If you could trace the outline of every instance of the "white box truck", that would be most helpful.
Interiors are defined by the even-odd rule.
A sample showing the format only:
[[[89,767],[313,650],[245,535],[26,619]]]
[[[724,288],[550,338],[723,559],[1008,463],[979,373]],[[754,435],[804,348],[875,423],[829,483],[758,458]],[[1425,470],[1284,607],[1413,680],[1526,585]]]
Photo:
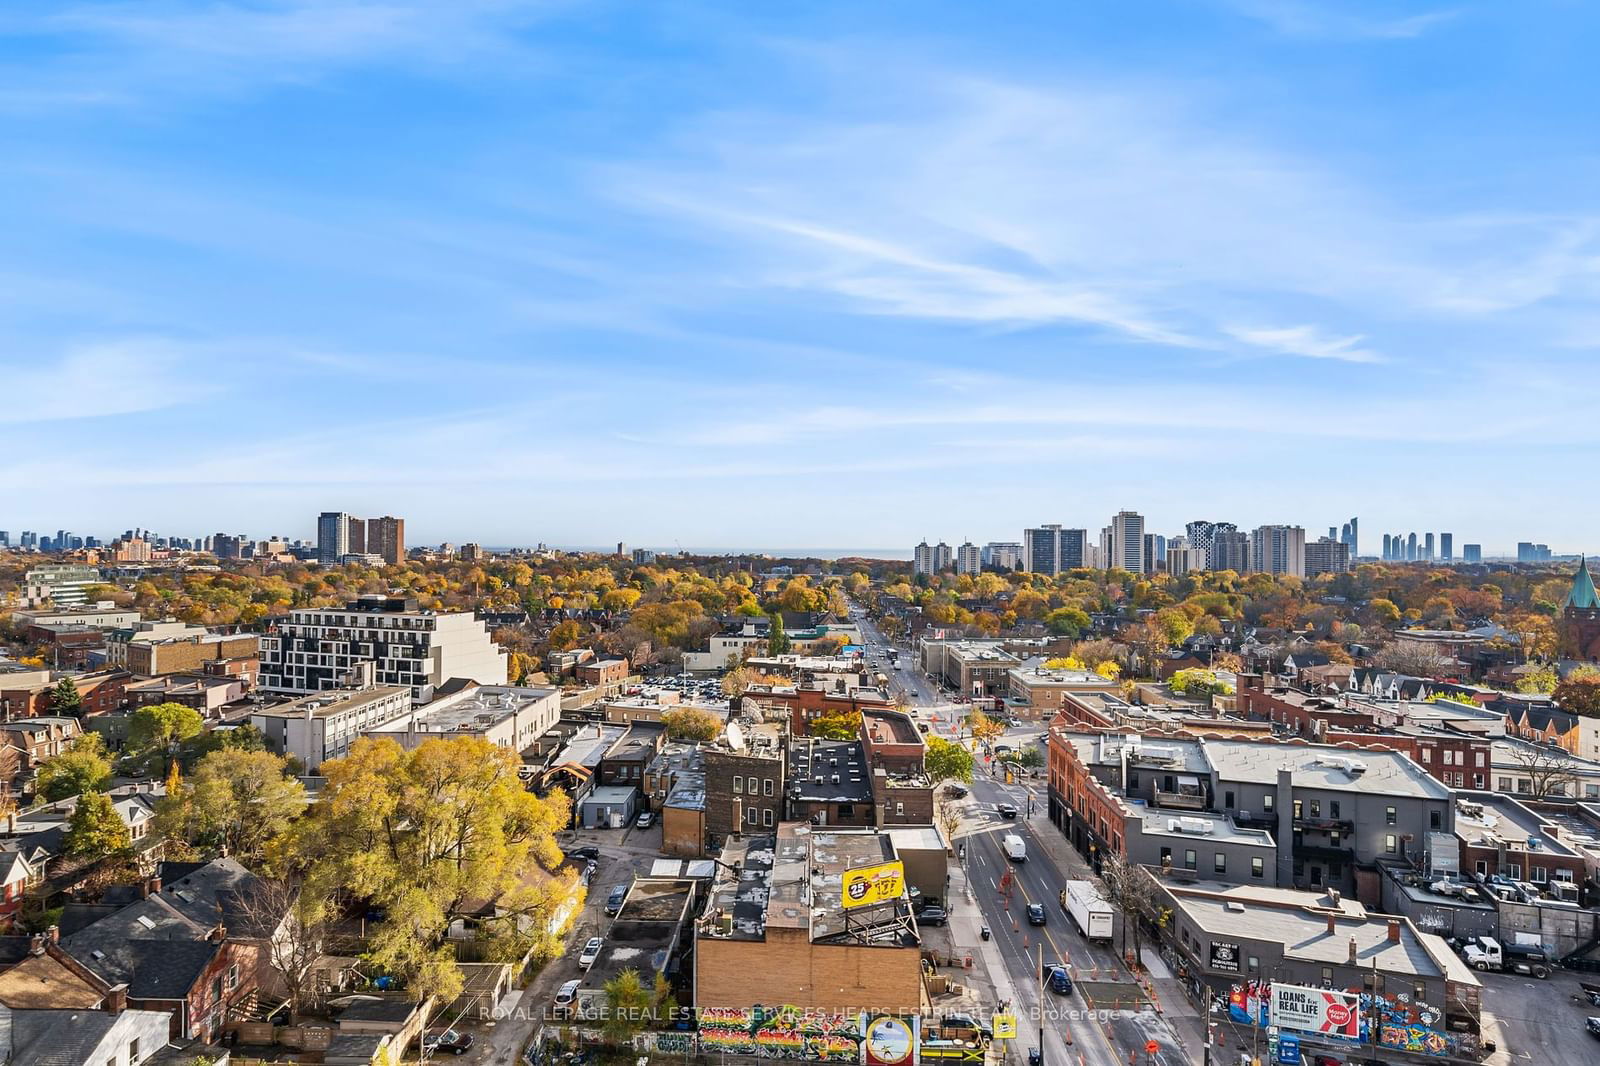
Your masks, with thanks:
[[[1081,880],[1068,880],[1060,896],[1061,909],[1067,913],[1080,933],[1088,940],[1110,941],[1113,936],[1113,908],[1101,896],[1097,888],[1092,882]]]
[[[1016,833],[1006,833],[1002,839],[1001,846],[1008,859],[1014,862],[1022,862],[1026,860],[1026,846],[1024,840]]]

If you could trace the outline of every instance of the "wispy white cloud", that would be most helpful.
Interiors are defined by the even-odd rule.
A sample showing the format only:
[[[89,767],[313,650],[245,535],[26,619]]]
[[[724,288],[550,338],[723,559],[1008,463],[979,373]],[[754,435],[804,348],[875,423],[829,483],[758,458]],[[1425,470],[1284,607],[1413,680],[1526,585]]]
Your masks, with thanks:
[[[209,376],[202,373],[194,349],[164,339],[142,337],[90,342],[75,347],[54,359],[38,360],[14,351],[0,357],[0,372],[14,401],[0,406],[0,424],[71,421],[159,410],[210,397],[218,391]]]
[[[1241,342],[1276,353],[1303,358],[1332,360],[1353,363],[1375,363],[1384,361],[1380,354],[1361,345],[1366,339],[1363,335],[1329,336],[1317,327],[1309,325],[1277,328],[1225,327],[1227,333]]]
[[[1243,16],[1259,20],[1287,36],[1341,39],[1404,39],[1415,38],[1455,18],[1460,12],[1455,9],[1437,9],[1395,17],[1389,15],[1366,12],[1353,0],[1222,0],[1223,6]]]

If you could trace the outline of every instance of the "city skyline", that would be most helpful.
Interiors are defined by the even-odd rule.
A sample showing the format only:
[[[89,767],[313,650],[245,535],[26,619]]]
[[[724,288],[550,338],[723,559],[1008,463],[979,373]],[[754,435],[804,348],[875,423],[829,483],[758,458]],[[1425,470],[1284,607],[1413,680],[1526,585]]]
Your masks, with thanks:
[[[328,509],[409,516],[413,541],[862,546],[913,544],[941,499],[983,519],[998,538],[1070,509],[1090,528],[1143,495],[1152,528],[1175,531],[1196,514],[1320,529],[1319,509],[1363,513],[1371,529],[1448,528],[1497,555],[1529,537],[1576,552],[1600,548],[1596,506],[1553,487],[1583,480],[1600,440],[1582,383],[1593,366],[1596,191],[1585,146],[1596,86],[1579,42],[1600,14],[1574,8],[1557,22],[1485,5],[1399,15],[1382,3],[1158,2],[1135,10],[1073,5],[1003,20],[965,4],[666,7],[496,3],[332,5],[316,20],[300,2],[147,5],[43,4],[14,15],[0,122],[5,137],[0,370],[21,400],[0,414],[13,439],[49,445],[0,473],[10,526],[236,528],[309,536],[299,517]],[[829,508],[738,508],[756,483]]]

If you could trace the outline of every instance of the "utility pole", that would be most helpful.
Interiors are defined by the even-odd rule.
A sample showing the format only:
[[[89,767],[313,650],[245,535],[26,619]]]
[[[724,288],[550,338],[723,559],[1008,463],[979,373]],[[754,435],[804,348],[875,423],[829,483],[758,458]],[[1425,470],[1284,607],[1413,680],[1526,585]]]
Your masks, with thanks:
[[[1369,1021],[1369,1038],[1371,1045],[1371,1060],[1372,1066],[1379,1066],[1378,1054],[1381,1013],[1379,995],[1379,977],[1376,955],[1372,961],[1371,993]]]
[[[1037,972],[1039,976],[1037,1048],[1039,1055],[1039,1066],[1044,1066],[1043,1051],[1045,1023],[1044,1019],[1047,988],[1043,968],[1043,943],[1044,939],[1041,935],[1037,950]]]

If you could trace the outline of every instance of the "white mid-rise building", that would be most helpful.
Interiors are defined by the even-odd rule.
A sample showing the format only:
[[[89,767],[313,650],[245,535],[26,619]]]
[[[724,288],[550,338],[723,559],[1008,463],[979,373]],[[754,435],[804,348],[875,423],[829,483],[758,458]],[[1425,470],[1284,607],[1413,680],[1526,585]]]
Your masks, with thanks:
[[[990,542],[983,547],[981,560],[982,564],[1001,569],[1018,569],[1023,563],[1023,545],[1019,542]]]
[[[268,691],[307,694],[338,688],[364,664],[372,663],[374,683],[409,687],[415,700],[426,703],[435,687],[456,677],[486,685],[504,685],[507,680],[507,654],[492,640],[485,624],[470,613],[447,613],[419,608],[415,599],[369,595],[348,603],[342,608],[297,608],[260,638],[260,687]]]
[[[57,607],[71,607],[84,604],[87,599],[86,588],[106,583],[97,567],[81,564],[46,564],[26,570],[23,582],[23,604],[28,607],[49,603]]]
[[[978,575],[982,569],[982,552],[978,546],[969,541],[964,543],[957,549],[956,558],[956,567],[958,574],[969,575]]]
[[[1306,541],[1303,527],[1283,525],[1267,525],[1256,528],[1250,539],[1252,571],[1305,577]]]
[[[1140,514],[1130,511],[1120,511],[1112,520],[1109,530],[1108,567],[1125,569],[1133,574],[1143,574],[1147,568],[1146,564],[1144,519]]]
[[[304,766],[304,772],[315,774],[323,761],[345,757],[354,741],[369,731],[410,714],[412,707],[412,692],[407,686],[378,686],[369,688],[331,690],[252,712],[250,722],[262,733],[268,747],[278,754],[294,756]]]

